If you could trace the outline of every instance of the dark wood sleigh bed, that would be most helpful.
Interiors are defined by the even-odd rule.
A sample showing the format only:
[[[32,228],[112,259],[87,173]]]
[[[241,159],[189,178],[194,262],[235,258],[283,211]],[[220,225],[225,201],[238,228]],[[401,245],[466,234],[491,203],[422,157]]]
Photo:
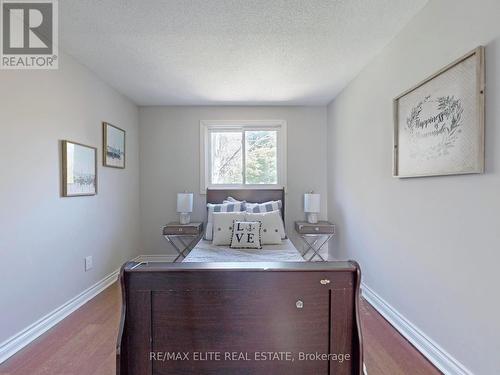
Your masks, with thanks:
[[[240,263],[128,263],[123,266],[120,274],[123,302],[117,349],[117,374],[125,375],[168,374],[224,375],[277,374],[305,374],[309,375],[334,374],[363,374],[362,338],[359,313],[360,269],[356,262],[343,262],[305,263],[298,262]],[[267,201],[270,194],[252,195],[245,194],[249,201]],[[216,196],[242,198],[235,191],[226,191]],[[206,201],[217,203],[209,194]]]

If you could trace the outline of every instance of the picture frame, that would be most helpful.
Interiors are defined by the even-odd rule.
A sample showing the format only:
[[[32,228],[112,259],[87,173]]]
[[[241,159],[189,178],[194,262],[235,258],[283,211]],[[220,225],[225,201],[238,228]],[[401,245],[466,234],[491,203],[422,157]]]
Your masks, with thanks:
[[[485,79],[484,47],[480,46],[445,67],[395,98],[393,102],[394,119],[393,150],[393,177],[402,178],[484,173]]]
[[[106,122],[102,122],[103,136],[103,165],[107,167],[125,169],[126,151],[126,131],[116,126]]]
[[[61,141],[62,147],[62,197],[92,196],[97,194],[97,148],[79,143],[66,140]]]

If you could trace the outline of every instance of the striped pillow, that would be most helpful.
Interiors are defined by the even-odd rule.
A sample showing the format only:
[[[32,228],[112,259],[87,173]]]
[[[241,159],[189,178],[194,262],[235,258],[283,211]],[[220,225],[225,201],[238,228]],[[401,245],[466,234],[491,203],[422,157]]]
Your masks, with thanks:
[[[206,229],[204,238],[207,240],[212,241],[213,237],[213,212],[240,212],[245,211],[246,207],[245,206],[245,202],[240,202],[238,203],[231,203],[215,204],[209,203],[207,204],[208,212],[208,217]]]
[[[282,206],[282,202],[283,201],[280,200],[276,201],[271,201],[263,203],[246,203],[246,211],[250,213],[261,213],[270,212],[274,211],[281,210]]]

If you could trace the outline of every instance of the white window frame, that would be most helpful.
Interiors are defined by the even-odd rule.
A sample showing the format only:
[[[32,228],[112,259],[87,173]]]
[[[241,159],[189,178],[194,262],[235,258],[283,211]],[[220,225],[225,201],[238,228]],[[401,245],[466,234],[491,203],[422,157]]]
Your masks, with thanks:
[[[286,160],[287,152],[286,148],[287,142],[287,124],[285,120],[200,120],[200,194],[206,194],[206,189],[255,189],[286,188],[286,173],[287,167]],[[277,130],[277,166],[278,180],[277,184],[210,184],[210,133],[213,131],[230,131],[233,130],[241,131],[258,130]],[[245,157],[243,148],[243,159]]]

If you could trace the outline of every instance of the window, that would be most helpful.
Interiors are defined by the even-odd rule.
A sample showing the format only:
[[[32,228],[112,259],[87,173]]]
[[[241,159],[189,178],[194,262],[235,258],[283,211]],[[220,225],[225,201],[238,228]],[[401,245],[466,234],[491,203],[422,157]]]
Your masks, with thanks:
[[[225,187],[266,188],[273,186],[285,186],[285,169],[286,122],[279,120],[272,121],[201,121],[200,129],[201,135],[201,192],[204,193],[208,187]]]

